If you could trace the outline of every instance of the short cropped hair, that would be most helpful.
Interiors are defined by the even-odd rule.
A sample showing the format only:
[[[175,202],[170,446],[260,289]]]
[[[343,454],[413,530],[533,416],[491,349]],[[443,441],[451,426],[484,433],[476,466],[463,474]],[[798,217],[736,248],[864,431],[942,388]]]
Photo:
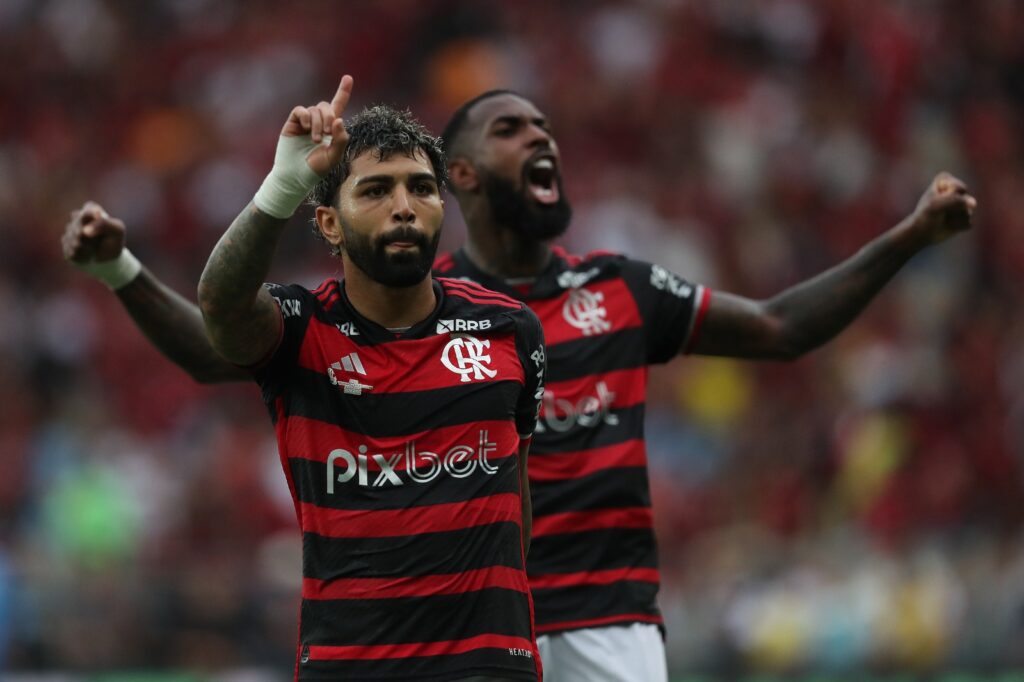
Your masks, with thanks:
[[[485,92],[469,100],[460,106],[452,115],[442,133],[443,149],[448,158],[452,158],[455,154],[458,138],[465,128],[468,121],[469,112],[480,102],[500,95],[510,95],[522,97],[519,93],[506,89],[493,89]]]
[[[443,190],[448,184],[448,170],[441,139],[432,135],[408,110],[398,110],[382,104],[365,109],[346,121],[345,126],[349,139],[345,152],[340,162],[331,169],[311,191],[307,197],[307,202],[314,207],[334,205],[340,187],[350,173],[351,161],[368,150],[375,154],[378,160],[384,160],[395,154],[404,154],[411,157],[418,151],[423,151],[431,164],[439,189]],[[319,239],[325,240],[314,218],[313,230]],[[331,245],[332,254],[339,255],[341,248]]]

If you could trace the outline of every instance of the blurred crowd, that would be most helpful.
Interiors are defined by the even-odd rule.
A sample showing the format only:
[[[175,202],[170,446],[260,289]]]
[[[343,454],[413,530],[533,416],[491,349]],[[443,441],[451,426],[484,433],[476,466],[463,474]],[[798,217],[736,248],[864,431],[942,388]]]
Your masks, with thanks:
[[[2,0],[0,9],[0,670],[90,670],[137,668],[289,670],[294,654],[301,545],[269,422],[254,385],[203,387],[154,352],[108,291],[60,260],[59,238],[70,212],[90,197],[127,222],[130,247],[156,274],[190,298],[213,242],[252,195],[270,165],[278,130],[292,105],[327,99],[344,71],[355,75],[354,107],[382,101],[408,107],[437,132],[458,103],[489,87],[511,87],[534,99],[552,121],[576,218],[564,242],[575,250],[616,249],[665,265],[687,279],[753,297],[766,297],[839,261],[910,212],[932,176],[944,168],[966,179],[979,201],[975,230],[916,257],[851,328],[826,347],[788,365],[687,357],[653,371],[648,426],[671,669],[731,675],[743,672],[995,670],[1024,665],[1024,315],[1024,3],[1008,0],[767,0],[274,2],[255,0]],[[271,278],[314,285],[338,267],[304,225],[304,212],[282,244]],[[455,248],[465,232],[452,200],[442,247]]]

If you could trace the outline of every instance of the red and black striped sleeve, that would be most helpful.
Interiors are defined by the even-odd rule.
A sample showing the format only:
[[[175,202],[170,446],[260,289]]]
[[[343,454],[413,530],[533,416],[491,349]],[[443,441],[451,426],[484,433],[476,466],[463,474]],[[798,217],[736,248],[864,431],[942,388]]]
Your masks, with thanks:
[[[687,281],[661,266],[631,259],[622,259],[622,275],[637,302],[643,323],[647,363],[654,364],[667,362],[680,353],[687,353],[700,333],[700,325],[711,294],[710,289]]]
[[[297,363],[300,349],[311,319],[314,315],[316,309],[325,307],[327,302],[336,301],[340,294],[335,280],[327,280],[316,289],[311,291],[299,285],[281,285],[270,283],[264,285],[276,302],[282,317],[281,337],[272,352],[263,360],[250,369],[263,391],[264,400],[269,401],[280,392]]]

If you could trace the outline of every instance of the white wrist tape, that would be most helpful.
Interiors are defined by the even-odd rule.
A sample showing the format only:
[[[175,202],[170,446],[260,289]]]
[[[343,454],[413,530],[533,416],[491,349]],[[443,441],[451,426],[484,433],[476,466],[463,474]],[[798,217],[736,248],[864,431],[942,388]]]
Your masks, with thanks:
[[[76,267],[107,285],[112,290],[118,290],[134,280],[140,273],[142,265],[127,248],[123,248],[117,258],[101,262],[92,261],[84,263],[75,263]]]
[[[306,158],[319,145],[308,135],[279,137],[273,167],[254,197],[254,203],[260,211],[277,218],[285,219],[290,217],[312,189],[322,178],[309,167]],[[325,135],[321,144],[330,144],[330,136]]]

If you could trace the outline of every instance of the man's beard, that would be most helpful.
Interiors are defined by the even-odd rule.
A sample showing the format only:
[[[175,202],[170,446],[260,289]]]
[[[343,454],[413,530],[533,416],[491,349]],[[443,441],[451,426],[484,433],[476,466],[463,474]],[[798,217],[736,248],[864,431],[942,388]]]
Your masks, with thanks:
[[[558,184],[559,196],[557,203],[545,205],[532,201],[526,197],[525,180],[523,189],[518,189],[511,182],[486,171],[483,175],[482,183],[485,196],[489,204],[493,219],[499,225],[530,239],[541,241],[553,239],[565,233],[571,221],[572,209],[566,197],[559,174],[552,180]]]
[[[424,280],[430,273],[440,239],[440,229],[429,240],[425,234],[409,226],[396,228],[380,236],[374,241],[368,236],[358,234],[342,221],[342,228],[345,241],[344,249],[351,261],[372,280],[388,287],[405,288],[413,286]],[[414,244],[419,248],[388,253],[386,247],[393,242],[408,242]]]

